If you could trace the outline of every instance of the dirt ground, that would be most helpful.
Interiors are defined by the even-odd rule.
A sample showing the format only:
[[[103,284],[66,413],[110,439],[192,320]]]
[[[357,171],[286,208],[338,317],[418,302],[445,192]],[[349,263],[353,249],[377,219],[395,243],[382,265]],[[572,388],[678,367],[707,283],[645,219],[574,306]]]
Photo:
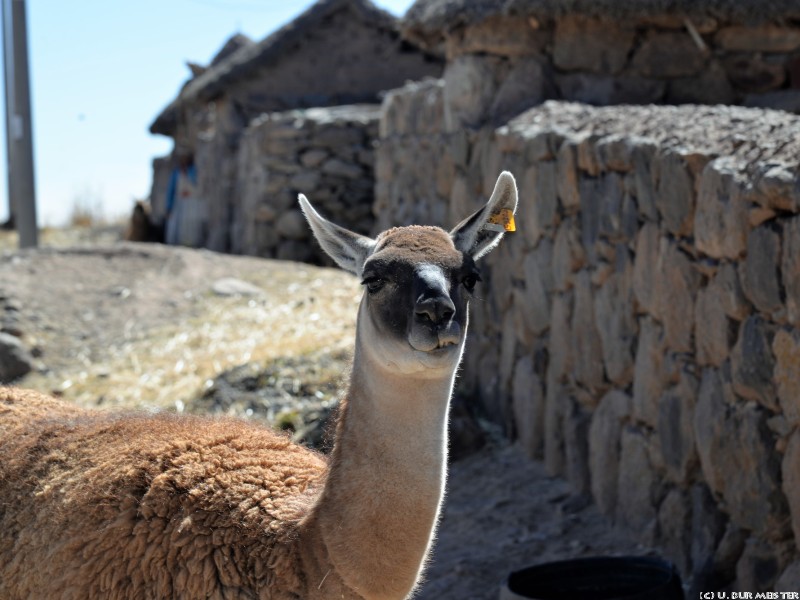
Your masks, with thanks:
[[[0,325],[13,327],[36,356],[37,370],[18,383],[62,396],[84,405],[110,409],[119,406],[182,411],[197,407],[219,373],[247,364],[280,364],[329,383],[338,380],[352,342],[359,287],[354,278],[337,270],[146,244],[103,243],[91,245],[0,253]],[[507,572],[528,565],[565,558],[599,555],[648,554],[630,535],[616,530],[593,506],[572,495],[566,482],[546,476],[542,466],[526,459],[516,446],[496,439],[480,451],[452,464],[444,513],[425,582],[417,597],[427,599],[495,599]],[[311,393],[324,402],[328,387],[321,384]],[[68,238],[60,243],[80,243],[87,240]]]

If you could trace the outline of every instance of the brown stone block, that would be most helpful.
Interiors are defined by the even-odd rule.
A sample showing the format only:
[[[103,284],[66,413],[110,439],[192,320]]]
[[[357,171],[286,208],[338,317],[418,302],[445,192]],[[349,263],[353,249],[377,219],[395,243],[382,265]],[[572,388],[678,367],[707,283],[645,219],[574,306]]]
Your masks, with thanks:
[[[567,218],[560,224],[554,240],[553,261],[552,265],[554,289],[561,291],[566,291],[572,287],[575,273],[586,264],[586,258],[580,240],[580,234],[574,218]]]
[[[778,402],[785,418],[792,427],[800,426],[800,332],[793,329],[781,329],[776,334],[772,342],[772,348],[775,358],[774,378],[777,389]]]
[[[544,462],[547,473],[552,476],[558,476],[564,474],[565,464],[564,431],[564,415],[569,402],[569,395],[564,385],[556,380],[548,370],[545,400],[544,451]]]
[[[663,98],[666,87],[665,82],[654,79],[644,78],[638,75],[601,75],[589,73],[569,73],[556,75],[554,79],[562,99],[600,106],[623,104],[649,104],[658,102]]]
[[[790,323],[795,326],[800,325],[800,217],[794,216],[784,221],[782,237],[781,273],[780,274],[784,287],[787,316]]]
[[[751,231],[748,236],[745,260],[740,265],[741,284],[745,295],[754,305],[758,310],[768,315],[776,314],[783,308],[781,280],[779,270],[779,266],[781,259],[781,236],[780,231],[775,230],[767,224],[759,227]]]
[[[498,67],[497,60],[487,56],[463,55],[457,58],[446,67],[444,75],[444,122],[446,131],[456,131],[465,126],[472,127],[478,126],[486,120],[496,92],[495,74]]]
[[[737,259],[745,252],[748,232],[748,202],[745,196],[745,184],[730,158],[721,157],[708,164],[701,174],[697,204],[694,219],[695,244],[698,249],[709,256],[719,258]]]
[[[715,44],[726,50],[735,51],[790,52],[800,47],[800,28],[768,24],[754,27],[742,26],[731,26],[720,29],[714,37]]]
[[[609,74],[618,73],[624,68],[628,54],[633,44],[635,31],[632,27],[626,27],[612,21],[594,19],[576,15],[571,15],[559,19],[556,24],[553,51],[554,64],[561,70],[583,70],[596,73]]]
[[[675,79],[669,82],[666,98],[667,103],[682,104],[692,103],[697,104],[734,104],[736,99],[733,87],[726,71],[717,60],[712,60],[706,69],[696,76]]]
[[[618,487],[622,429],[631,412],[631,397],[615,389],[602,397],[592,416],[589,432],[589,464],[592,495],[599,509],[606,514],[613,514],[616,508]]]
[[[747,54],[741,54],[724,57],[723,62],[729,81],[739,90],[749,93],[765,92],[780,88],[786,80],[787,74],[783,65],[765,61],[761,57]]]
[[[571,326],[573,338],[573,352],[575,357],[574,372],[575,380],[590,390],[601,390],[604,386],[604,368],[602,356],[602,346],[595,320],[592,283],[588,271],[581,271],[576,278],[575,285],[575,308],[573,312]]]
[[[655,277],[656,315],[663,323],[665,341],[669,349],[675,352],[694,352],[693,339],[693,320],[695,299],[700,282],[700,276],[689,257],[684,253],[674,241],[662,237]]]
[[[677,236],[688,236],[692,234],[693,222],[695,207],[695,193],[693,176],[687,163],[681,155],[676,152],[670,152],[657,155],[653,167],[656,180],[656,188],[655,203],[662,217],[664,224],[669,232]]]
[[[548,369],[548,380],[560,381],[568,374],[572,372],[575,361],[570,324],[573,308],[573,292],[554,294],[552,305],[549,352],[550,358]]]
[[[619,388],[624,389],[633,381],[634,365],[633,349],[638,331],[638,324],[634,314],[631,284],[632,265],[628,261],[609,277],[596,293],[594,303],[595,319],[601,342],[603,359],[608,379]]]
[[[632,151],[634,168],[633,172],[635,188],[634,194],[642,217],[652,222],[658,221],[658,213],[655,203],[655,182],[653,174],[653,161],[658,148],[654,143],[645,140],[639,141],[638,140]]]
[[[537,57],[525,57],[512,66],[508,74],[499,87],[489,110],[490,119],[495,123],[504,123],[525,110],[557,95],[550,64]]]
[[[545,401],[542,382],[534,370],[533,360],[529,354],[520,358],[515,365],[512,387],[512,405],[517,436],[520,444],[530,458],[535,459],[541,459],[544,452],[544,407]]]
[[[542,235],[552,235],[558,224],[556,163],[552,161],[533,163],[524,173],[520,187],[532,200],[526,212],[521,215],[521,221],[524,225],[526,237],[535,245]]]
[[[701,289],[698,293],[695,308],[695,340],[697,363],[704,366],[712,365],[717,367],[721,366],[728,357],[735,342],[736,333],[733,329],[734,321],[740,321],[748,314],[749,306],[740,287],[735,267],[728,263],[721,266],[713,276],[707,287]]]
[[[618,171],[625,173],[634,169],[632,151],[633,142],[629,136],[618,134],[613,134],[600,139],[597,143],[597,150],[604,170]]]
[[[759,205],[768,208],[795,213],[800,212],[800,177],[795,169],[788,165],[780,164],[767,164],[752,174],[756,193],[754,199]]]
[[[740,396],[754,401],[767,408],[774,413],[780,410],[776,393],[774,377],[775,361],[772,351],[772,345],[775,334],[775,326],[757,314],[747,318],[740,326],[738,339],[731,356],[731,367],[734,391]]]
[[[559,148],[557,156],[557,193],[562,205],[566,211],[571,212],[577,209],[580,205],[580,195],[578,185],[577,158],[575,145],[568,141],[564,141]]]
[[[660,243],[660,233],[658,225],[654,223],[645,223],[636,237],[634,249],[633,290],[638,304],[638,312],[645,312],[653,315],[658,313],[657,300],[655,289],[656,283],[656,267],[659,261]]]
[[[521,295],[523,302],[516,308],[522,315],[521,321],[524,327],[534,336],[544,333],[550,326],[550,295],[553,283],[552,272],[548,261],[552,259],[552,244],[543,242],[537,249],[528,253],[524,259],[522,275],[525,283],[525,288]]]
[[[658,401],[662,394],[664,385],[664,364],[665,344],[661,327],[649,317],[640,318],[634,366],[633,393],[633,415],[635,419],[655,428],[658,422]]]
[[[774,436],[767,425],[765,411],[753,404],[743,405],[735,401],[730,381],[723,371],[709,369],[704,372],[699,390],[694,422],[695,436],[703,474],[711,489],[722,496],[726,509],[734,523],[761,536],[777,539],[786,537],[788,526],[788,509],[786,499],[781,489],[780,455],[775,451]],[[786,487],[786,469],[783,480]]]
[[[519,17],[496,15],[469,26],[449,32],[446,38],[446,53],[450,60],[462,54],[474,53],[484,53],[505,56],[521,56],[540,53],[546,43],[550,41],[552,34],[549,30],[534,29],[525,18]]]
[[[661,455],[669,478],[676,483],[685,484],[691,480],[699,463],[696,451],[694,433],[694,413],[698,387],[698,382],[695,376],[686,370],[681,372],[678,383],[664,392],[659,401],[659,413],[657,431]]]
[[[632,68],[645,77],[662,78],[686,77],[699,74],[706,66],[708,58],[707,54],[700,50],[687,32],[668,32],[662,33],[651,31],[634,55],[632,61]]]
[[[659,479],[650,460],[648,442],[644,434],[640,431],[631,427],[627,427],[622,431],[617,499],[615,521],[628,529],[636,532],[640,539],[654,541],[658,505],[657,490]]]

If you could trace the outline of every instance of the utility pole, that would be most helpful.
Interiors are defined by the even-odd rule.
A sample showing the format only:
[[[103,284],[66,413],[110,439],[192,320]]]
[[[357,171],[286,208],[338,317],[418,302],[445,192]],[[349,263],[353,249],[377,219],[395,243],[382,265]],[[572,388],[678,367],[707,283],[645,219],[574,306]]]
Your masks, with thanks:
[[[34,176],[33,147],[26,14],[25,0],[2,0],[4,70],[6,99],[6,136],[8,160],[8,188],[10,215],[14,218],[19,237],[19,248],[38,246],[38,232],[36,220],[36,202]]]

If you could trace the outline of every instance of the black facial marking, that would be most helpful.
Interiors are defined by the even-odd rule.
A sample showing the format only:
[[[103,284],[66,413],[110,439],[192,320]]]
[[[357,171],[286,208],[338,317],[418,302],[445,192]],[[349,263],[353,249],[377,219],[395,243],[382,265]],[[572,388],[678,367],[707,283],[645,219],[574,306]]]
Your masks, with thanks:
[[[479,277],[474,261],[469,255],[456,249],[448,233],[438,228],[413,226],[391,230],[379,236],[375,250],[364,264],[362,282],[367,290],[363,301],[368,303],[372,322],[380,335],[407,341],[412,331],[435,339],[438,333],[455,321],[465,330],[468,301]]]

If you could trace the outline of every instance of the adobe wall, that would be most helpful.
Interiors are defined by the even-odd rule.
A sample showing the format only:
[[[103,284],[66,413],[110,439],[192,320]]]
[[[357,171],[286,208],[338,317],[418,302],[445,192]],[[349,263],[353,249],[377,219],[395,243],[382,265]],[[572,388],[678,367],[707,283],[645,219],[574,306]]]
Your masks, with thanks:
[[[577,15],[542,20],[509,16],[496,16],[466,27],[457,27],[444,34],[448,62],[445,70],[447,118],[445,122],[448,130],[455,130],[463,124],[478,126],[488,122],[500,124],[524,110],[548,99],[561,99],[599,105],[667,103],[734,104],[800,111],[800,27],[767,23],[754,27],[737,26],[706,17],[690,19],[669,15],[647,18],[603,19]]]
[[[297,199],[299,193],[304,193],[325,217],[361,233],[369,233],[373,227],[372,203],[374,180],[374,143],[378,135],[379,105],[353,105],[265,114],[251,122],[241,139],[237,156],[235,179],[236,187],[229,196],[233,252],[275,258],[330,264],[316,243],[312,241],[309,229],[299,209]]]
[[[395,91],[385,100],[376,170],[376,211],[381,222],[402,223],[421,219],[450,226],[485,202],[501,169],[511,169],[519,184],[518,230],[483,261],[481,287],[472,303],[471,326],[460,385],[480,398],[486,412],[519,439],[531,457],[543,460],[551,474],[564,476],[620,524],[641,533],[643,543],[660,545],[698,589],[707,591],[732,582],[735,589],[796,591],[800,585],[800,431],[800,181],[797,169],[800,152],[800,118],[781,112],[731,107],[674,106],[604,107],[547,101],[500,128],[447,133],[444,83],[426,82]]]

